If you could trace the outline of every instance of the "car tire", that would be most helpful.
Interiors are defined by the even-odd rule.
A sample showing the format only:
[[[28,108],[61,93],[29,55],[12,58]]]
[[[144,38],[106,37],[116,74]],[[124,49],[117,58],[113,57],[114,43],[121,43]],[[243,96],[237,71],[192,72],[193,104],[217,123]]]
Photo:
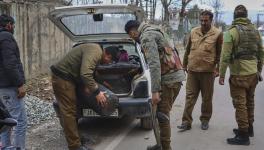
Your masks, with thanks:
[[[141,118],[140,122],[141,124],[141,128],[146,130],[150,130],[153,129],[151,117],[147,117],[145,118]]]

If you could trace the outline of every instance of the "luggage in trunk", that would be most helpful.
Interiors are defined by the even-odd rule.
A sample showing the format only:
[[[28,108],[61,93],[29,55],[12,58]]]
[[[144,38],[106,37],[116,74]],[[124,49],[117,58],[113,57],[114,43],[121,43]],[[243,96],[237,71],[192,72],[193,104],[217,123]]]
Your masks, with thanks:
[[[119,63],[115,63],[108,65],[100,65],[96,67],[96,69],[95,78],[97,82],[105,86],[113,92],[113,93],[123,95],[128,95],[131,91],[131,83],[135,75],[140,73],[140,66],[138,63],[124,62],[117,62]]]
[[[105,93],[105,94],[107,101],[108,105],[105,107],[103,107],[99,104],[98,103],[96,99],[96,95],[92,94],[91,95],[87,95],[84,91],[84,87],[80,85],[77,89],[77,99],[79,100],[79,104],[81,102],[82,106],[84,103],[86,107],[87,106],[92,109],[98,114],[102,116],[109,116],[114,112],[117,107],[118,109],[119,100],[117,96],[115,94],[105,87],[101,85],[99,85],[99,90]]]

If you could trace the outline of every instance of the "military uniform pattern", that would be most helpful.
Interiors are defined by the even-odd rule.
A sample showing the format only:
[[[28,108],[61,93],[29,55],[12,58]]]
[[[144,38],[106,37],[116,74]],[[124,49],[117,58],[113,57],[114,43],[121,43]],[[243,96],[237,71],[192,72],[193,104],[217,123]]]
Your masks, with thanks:
[[[254,96],[256,85],[257,87],[258,79],[257,74],[252,74],[254,75],[242,76],[234,76],[234,75],[230,77],[230,91],[232,99],[233,104],[236,110],[235,112],[236,120],[238,124],[239,130],[241,130],[247,132],[248,130],[249,124],[253,126],[254,118],[254,105],[255,107],[254,100]]]
[[[138,29],[140,33],[140,43],[142,47],[143,52],[150,69],[151,81],[152,86],[151,88],[152,92],[161,92],[161,101],[158,103],[157,110],[165,114],[169,117],[172,106],[180,90],[181,86],[181,82],[185,80],[185,75],[183,70],[172,70],[165,74],[161,74],[161,64],[163,63],[161,59],[165,51],[164,50],[165,46],[166,47],[170,45],[162,33],[156,28],[147,24],[142,23]],[[166,122],[159,122],[160,130],[160,138],[163,150],[171,150],[170,142],[171,132],[170,121]]]

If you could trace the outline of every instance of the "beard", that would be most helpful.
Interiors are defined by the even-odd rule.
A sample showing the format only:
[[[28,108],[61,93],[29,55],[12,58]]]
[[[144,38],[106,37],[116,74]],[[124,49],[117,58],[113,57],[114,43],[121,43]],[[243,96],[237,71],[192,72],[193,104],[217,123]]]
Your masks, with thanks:
[[[14,28],[12,28],[8,31],[13,34],[14,34],[15,30],[14,32]]]

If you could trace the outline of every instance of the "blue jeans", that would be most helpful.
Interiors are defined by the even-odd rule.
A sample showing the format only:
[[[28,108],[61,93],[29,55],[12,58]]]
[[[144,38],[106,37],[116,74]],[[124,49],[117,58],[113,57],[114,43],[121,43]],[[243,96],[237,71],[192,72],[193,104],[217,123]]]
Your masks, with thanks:
[[[12,145],[23,150],[25,149],[25,141],[27,125],[27,119],[25,107],[24,99],[18,99],[17,96],[17,88],[13,87],[9,88],[0,88],[0,99],[6,107],[11,115],[13,119],[17,120],[17,124],[18,123],[16,127],[14,127],[13,131],[9,130],[2,133],[1,134],[1,140],[3,148],[1,149],[5,150],[5,147],[8,147]],[[11,136],[13,140],[11,141]],[[12,137],[11,135],[12,132]]]

